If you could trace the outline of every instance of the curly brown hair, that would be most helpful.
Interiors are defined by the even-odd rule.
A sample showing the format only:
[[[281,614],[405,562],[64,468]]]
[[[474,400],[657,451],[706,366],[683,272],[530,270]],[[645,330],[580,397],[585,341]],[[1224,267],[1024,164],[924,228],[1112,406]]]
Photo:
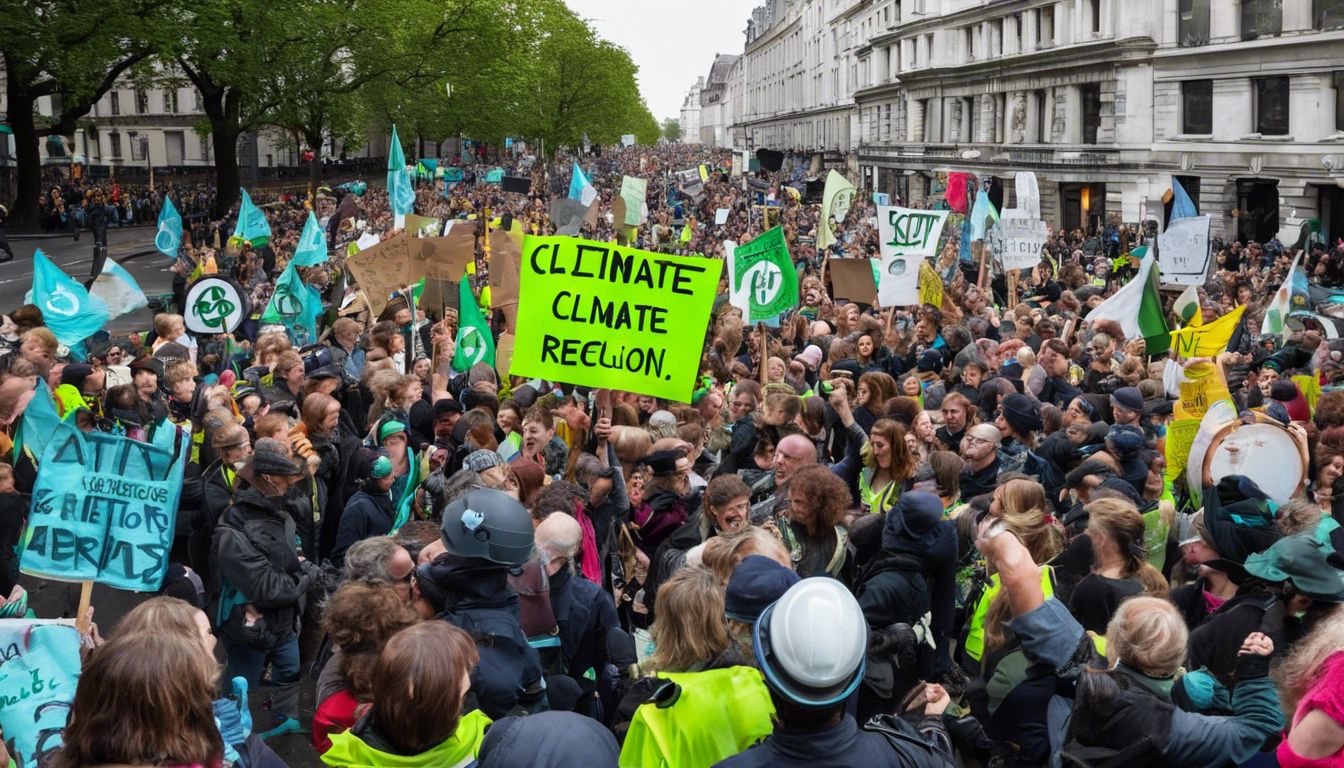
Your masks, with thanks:
[[[323,617],[323,627],[342,653],[340,669],[350,691],[359,701],[372,700],[372,671],[380,653],[390,638],[398,632],[417,623],[419,617],[392,585],[347,582],[328,600]]]
[[[848,512],[851,495],[844,481],[827,467],[819,465],[810,465],[800,469],[789,479],[789,515],[792,520],[807,527],[809,533],[815,535],[840,523]]]

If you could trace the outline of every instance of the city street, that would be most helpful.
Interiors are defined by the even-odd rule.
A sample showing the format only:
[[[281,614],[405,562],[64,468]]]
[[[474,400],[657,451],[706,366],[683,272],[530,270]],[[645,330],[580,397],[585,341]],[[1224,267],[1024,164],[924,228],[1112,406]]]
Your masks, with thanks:
[[[93,241],[91,233],[85,231],[77,242],[70,236],[24,239],[20,236],[11,236],[11,244],[16,256],[13,261],[0,265],[0,312],[9,312],[24,303],[24,294],[32,288],[34,250],[39,249],[67,274],[82,282],[89,280],[93,256]],[[154,228],[135,227],[124,229],[110,229],[108,236],[109,258],[118,261],[137,281],[147,297],[170,293],[171,287],[170,259],[153,250]],[[153,314],[148,308],[117,319],[108,324],[108,330],[115,335],[148,328]]]

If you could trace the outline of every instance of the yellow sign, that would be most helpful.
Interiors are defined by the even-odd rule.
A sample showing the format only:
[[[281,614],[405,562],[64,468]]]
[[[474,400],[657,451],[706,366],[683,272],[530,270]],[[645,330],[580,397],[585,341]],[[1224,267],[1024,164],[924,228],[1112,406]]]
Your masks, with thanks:
[[[611,244],[558,236],[542,237],[526,236],[522,258],[516,335],[510,372],[514,375],[620,390],[688,403],[699,371],[700,351],[722,268],[722,260],[647,252]]]
[[[1199,418],[1176,419],[1167,425],[1165,452],[1166,466],[1164,476],[1168,483],[1172,483],[1184,474],[1193,442],[1199,431],[1201,422]]]
[[[943,301],[943,283],[941,278],[926,261],[920,263],[919,285],[920,297],[920,304],[931,305],[936,308],[941,308]]]
[[[1174,406],[1174,414],[1177,419],[1201,419],[1213,403],[1222,400],[1231,400],[1231,395],[1221,376],[1217,374],[1203,378],[1180,382],[1180,398]]]

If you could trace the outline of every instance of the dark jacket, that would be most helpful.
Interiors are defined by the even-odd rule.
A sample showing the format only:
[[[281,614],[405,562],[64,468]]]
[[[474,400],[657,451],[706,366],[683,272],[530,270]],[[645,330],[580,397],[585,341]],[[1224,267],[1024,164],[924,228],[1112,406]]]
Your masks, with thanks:
[[[342,515],[331,558],[338,566],[342,564],[346,551],[355,544],[365,539],[388,534],[395,520],[396,510],[391,497],[385,493],[372,494],[365,490],[359,490],[347,503]]]
[[[867,768],[912,768],[916,766],[951,765],[944,759],[938,758],[928,748],[926,761],[914,761],[906,754],[898,753],[885,736],[861,730],[852,716],[846,715],[837,724],[815,731],[788,732],[777,726],[775,732],[744,752],[715,764],[715,768],[782,768],[795,765],[801,768],[847,768],[851,766],[863,766]]]
[[[448,593],[448,605],[439,617],[469,633],[477,642],[480,660],[471,677],[472,684],[469,699],[492,719],[541,711],[548,708],[542,677],[541,661],[535,649],[530,646],[521,629],[519,596],[508,587],[506,569],[494,564],[455,566],[437,562],[432,569],[433,582]]]
[[[511,768],[524,765],[534,768],[617,768],[620,750],[610,731],[593,719],[566,712],[546,712],[522,718],[513,717],[494,722],[488,729],[479,751],[479,768]]]
[[[620,627],[612,597],[599,586],[576,574],[573,569],[566,567],[550,577],[550,594],[551,606],[556,620],[563,653],[567,663],[567,673],[587,692],[593,691],[593,685],[584,674],[591,668],[599,678],[607,676],[608,653],[607,636],[612,629]]]
[[[247,487],[237,493],[233,504],[225,511],[215,531],[213,555],[224,589],[220,602],[219,624],[223,632],[249,643],[269,643],[282,641],[297,633],[299,620],[309,588],[318,580],[319,570],[313,562],[298,560],[293,522],[280,507],[279,499],[265,496],[255,488]],[[261,626],[244,627],[243,606],[249,602],[263,617]]]

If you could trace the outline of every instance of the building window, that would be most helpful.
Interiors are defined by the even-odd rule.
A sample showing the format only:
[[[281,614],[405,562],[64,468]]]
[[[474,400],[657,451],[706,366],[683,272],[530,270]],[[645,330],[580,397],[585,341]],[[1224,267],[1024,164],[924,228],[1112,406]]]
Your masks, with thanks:
[[[1045,143],[1047,139],[1047,105],[1048,99],[1046,90],[1038,90],[1033,93],[1033,98],[1035,109],[1035,128],[1034,135],[1038,143]]]
[[[1332,74],[1333,80],[1333,85],[1335,92],[1335,130],[1338,132],[1344,132],[1344,71],[1337,71]]]
[[[111,160],[117,161],[121,160],[122,156],[121,133],[113,131],[108,134],[110,153]]]
[[[1188,135],[1212,135],[1212,80],[1196,80],[1181,82],[1182,116],[1181,133]]]
[[[1251,40],[1261,37],[1280,35],[1282,29],[1282,0],[1241,0],[1241,40]]]
[[[142,90],[136,90],[134,93],[136,115],[142,115],[148,113],[148,93]]]
[[[1079,87],[1082,107],[1082,143],[1087,144],[1097,144],[1098,136],[1101,120],[1101,96],[1099,84],[1086,84]]]
[[[1012,15],[1014,30],[1014,53],[1020,53],[1024,52],[1024,47],[1025,35],[1023,14],[1021,12]]]
[[[131,161],[137,162],[145,160],[143,151],[144,145],[145,137],[138,135],[132,135],[130,138]]]
[[[110,92],[110,111],[112,116],[117,116],[121,115],[119,92],[115,90]]]
[[[1289,91],[1290,77],[1266,77],[1253,79],[1253,96],[1255,101],[1254,109],[1256,132],[1263,136],[1285,136],[1290,133],[1289,112]]]
[[[962,43],[966,61],[974,61],[975,57],[973,30],[970,26],[962,29]]]
[[[1038,48],[1049,48],[1053,46],[1054,42],[1054,5],[1049,5],[1040,8],[1037,15],[1038,35]]]
[[[169,88],[164,91],[164,112],[170,114],[176,114],[178,111],[178,91],[173,88]]]
[[[1093,35],[1101,33],[1101,20],[1102,16],[1101,9],[1101,0],[1090,0],[1091,20],[1091,27]]]
[[[1209,0],[1179,0],[1179,10],[1178,15],[1179,21],[1178,42],[1179,46],[1200,46],[1208,43],[1210,34],[1210,23]]]
[[[1331,30],[1344,28],[1344,0],[1313,0],[1313,27],[1318,30]]]

